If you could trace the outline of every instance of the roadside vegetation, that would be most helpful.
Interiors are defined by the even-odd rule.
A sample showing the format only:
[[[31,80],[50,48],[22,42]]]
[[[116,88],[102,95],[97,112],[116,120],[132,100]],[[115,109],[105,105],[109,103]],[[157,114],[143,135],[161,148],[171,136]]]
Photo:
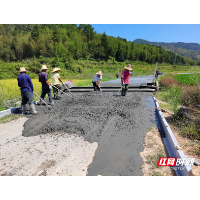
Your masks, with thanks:
[[[200,105],[200,74],[196,72],[199,70],[197,66],[190,71],[191,74],[183,74],[169,73],[164,76],[159,78],[160,91],[155,94],[156,98],[168,103],[159,105],[165,109],[167,109],[174,112],[173,119],[173,125],[179,128],[180,133],[184,136],[189,138],[194,139],[200,140],[200,108],[197,106]]]

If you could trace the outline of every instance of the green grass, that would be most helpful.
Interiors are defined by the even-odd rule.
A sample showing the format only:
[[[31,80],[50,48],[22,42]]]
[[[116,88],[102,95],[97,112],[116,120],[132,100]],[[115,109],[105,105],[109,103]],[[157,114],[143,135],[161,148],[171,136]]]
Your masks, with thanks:
[[[19,118],[23,116],[21,115],[9,114],[11,115],[7,115],[1,118],[0,119],[0,124],[9,122],[13,120],[19,119]]]
[[[199,83],[200,81],[200,73],[195,73],[191,74],[180,74],[173,77],[181,83],[181,84],[188,85],[195,85]]]

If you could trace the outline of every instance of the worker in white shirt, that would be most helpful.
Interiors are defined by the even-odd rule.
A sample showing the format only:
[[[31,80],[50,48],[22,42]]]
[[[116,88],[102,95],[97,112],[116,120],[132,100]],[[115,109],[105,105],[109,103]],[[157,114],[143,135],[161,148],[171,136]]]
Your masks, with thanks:
[[[101,71],[100,71],[98,72],[97,72],[92,82],[94,87],[94,91],[98,91],[96,90],[100,91],[100,84],[102,79],[102,75],[103,75]]]

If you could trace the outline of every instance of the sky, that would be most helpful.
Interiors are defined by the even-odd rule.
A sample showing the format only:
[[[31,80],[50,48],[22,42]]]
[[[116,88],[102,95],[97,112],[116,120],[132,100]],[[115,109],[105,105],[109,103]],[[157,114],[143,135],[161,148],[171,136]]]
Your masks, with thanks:
[[[200,24],[91,24],[94,29],[97,33],[102,33],[105,31],[106,35],[111,36],[117,37],[126,38],[127,41],[133,41],[136,39],[142,39],[147,40],[153,42],[172,42],[199,43],[200,45]]]

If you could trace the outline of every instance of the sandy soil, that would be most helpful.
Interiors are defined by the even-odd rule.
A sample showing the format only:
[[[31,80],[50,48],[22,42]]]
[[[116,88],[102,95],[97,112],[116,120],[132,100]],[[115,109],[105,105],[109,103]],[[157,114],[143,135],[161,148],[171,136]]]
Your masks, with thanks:
[[[161,139],[160,134],[157,128],[154,127],[153,129],[146,134],[144,147],[144,151],[140,153],[140,154],[144,161],[144,164],[141,168],[144,174],[144,176],[173,176],[173,174],[169,167],[157,167],[158,158],[161,157],[167,157],[165,150],[164,145]]]
[[[9,122],[4,124],[0,124],[0,175],[3,176],[13,175],[24,176],[28,176],[32,175],[41,176],[49,175],[56,176],[62,175],[71,176],[85,176],[87,172],[88,165],[92,162],[96,150],[99,145],[95,142],[91,143],[84,141],[83,137],[78,137],[74,134],[64,134],[59,133],[40,135],[32,137],[26,137],[22,136],[22,132],[24,123],[29,119],[24,117],[17,120]]]

